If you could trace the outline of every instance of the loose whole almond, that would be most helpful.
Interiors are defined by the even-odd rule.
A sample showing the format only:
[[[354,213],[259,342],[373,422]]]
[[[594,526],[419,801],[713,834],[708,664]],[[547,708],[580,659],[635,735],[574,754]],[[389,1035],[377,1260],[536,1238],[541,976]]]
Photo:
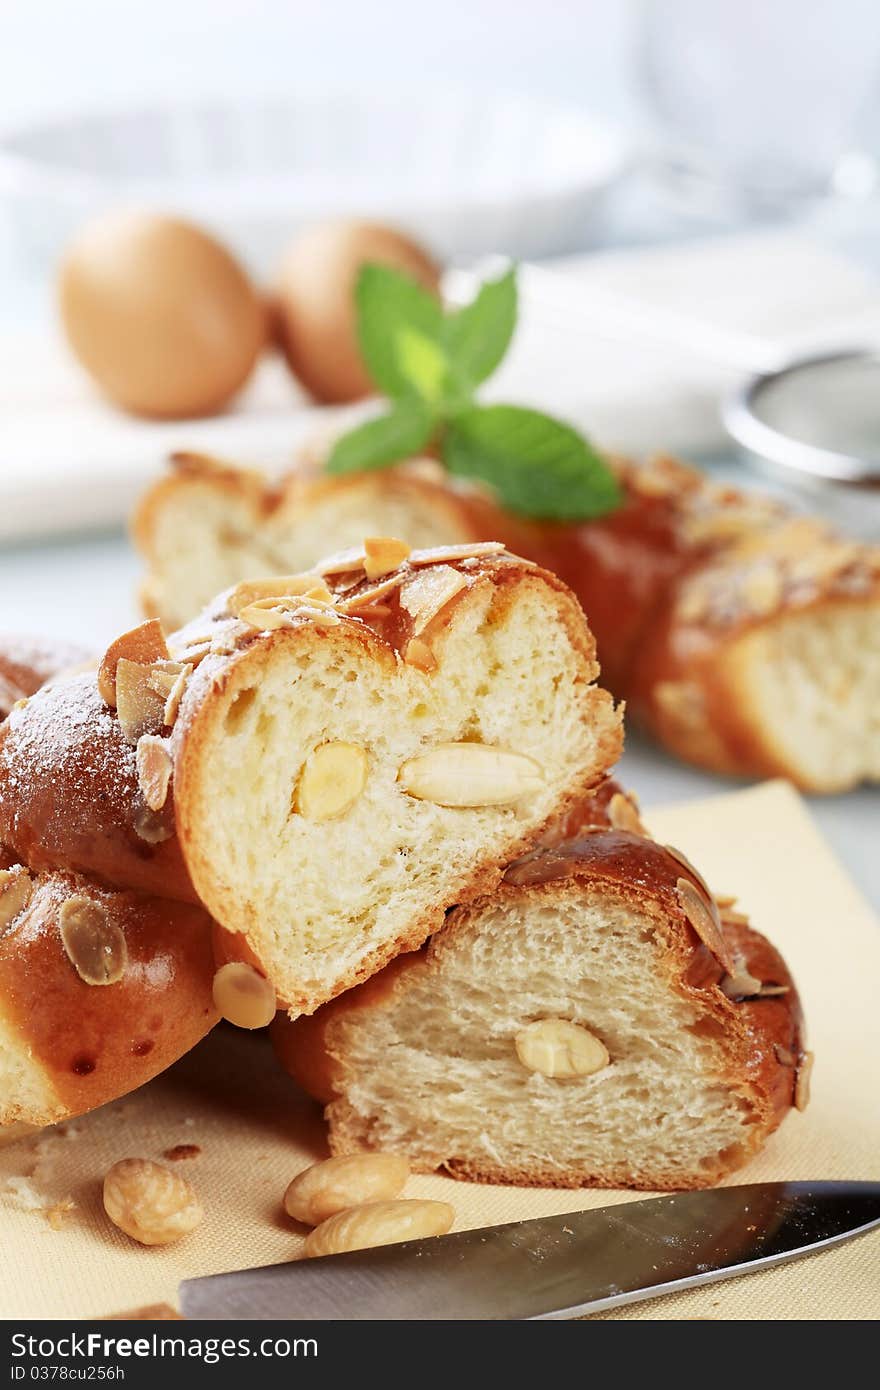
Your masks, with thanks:
[[[347,813],[362,794],[366,781],[368,761],[366,751],[357,745],[341,741],[333,741],[319,746],[307,759],[300,777],[295,796],[295,810],[308,820],[321,821],[339,817]]]
[[[59,915],[59,931],[66,954],[80,978],[91,986],[108,986],[117,983],[123,977],[128,961],[128,954],[125,936],[118,922],[114,921],[106,907],[86,897],[77,895],[65,900]]]
[[[151,667],[121,657],[116,666],[116,705],[119,722],[126,740],[134,746],[145,733],[157,733],[163,725],[165,701],[151,685]]]
[[[139,739],[136,749],[136,767],[139,787],[149,808],[157,812],[165,805],[173,768],[172,758],[166,742],[157,736],[148,734]]]
[[[145,1159],[133,1158],[116,1162],[105,1176],[103,1188],[103,1204],[109,1219],[123,1232],[143,1245],[160,1246],[172,1243],[193,1231],[203,1221],[204,1211],[194,1190],[184,1178],[159,1164]]]
[[[269,981],[252,966],[243,962],[231,962],[220,967],[214,975],[212,991],[214,1003],[221,1016],[234,1025],[243,1029],[252,1030],[266,1027],[274,1018],[277,1006],[275,990]]]
[[[698,937],[729,974],[734,974],[735,965],[724,935],[720,919],[714,901],[705,897],[690,879],[679,877],[676,884],[676,889],[680,905]]]
[[[398,783],[405,792],[416,798],[451,807],[474,807],[511,804],[542,789],[544,778],[541,767],[528,756],[484,744],[465,742],[441,744],[405,762],[398,772]]]
[[[24,866],[15,866],[9,869],[0,870],[0,933],[6,930],[28,905],[32,896],[33,886],[30,874]]]
[[[450,1230],[455,1218],[454,1209],[446,1203],[426,1200],[399,1200],[369,1203],[340,1212],[321,1223],[305,1239],[304,1254],[308,1257],[329,1255],[446,1234]]]
[[[601,1040],[583,1026],[559,1018],[540,1020],[530,1023],[517,1034],[514,1041],[517,1055],[523,1066],[550,1078],[570,1078],[592,1075],[608,1066],[610,1061],[609,1053]]]
[[[330,1158],[307,1168],[296,1176],[289,1185],[284,1195],[284,1208],[292,1218],[315,1227],[338,1212],[366,1203],[392,1199],[402,1191],[409,1174],[409,1163],[403,1156],[380,1152]]]
[[[145,665],[168,658],[169,654],[163,630],[158,620],[151,619],[119,636],[108,648],[100,664],[97,677],[98,690],[107,705],[116,707],[117,700],[116,683],[119,658]]]
[[[364,542],[364,567],[368,579],[376,580],[396,569],[406,560],[410,553],[410,548],[404,541],[389,537],[369,537]]]

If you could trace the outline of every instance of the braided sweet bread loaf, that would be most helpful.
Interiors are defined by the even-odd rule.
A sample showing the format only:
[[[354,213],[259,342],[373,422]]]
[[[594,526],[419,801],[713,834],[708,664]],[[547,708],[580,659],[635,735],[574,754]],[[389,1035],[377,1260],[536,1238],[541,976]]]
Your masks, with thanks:
[[[131,892],[114,891],[89,878],[68,872],[34,873],[8,859],[0,874],[0,1126],[20,1121],[40,1127],[86,1112],[142,1085],[188,1051],[215,1025],[218,1016],[211,996],[214,972],[210,920],[201,908]]]
[[[134,536],[148,566],[143,599],[168,624],[187,620],[214,590],[257,574],[307,567],[326,549],[351,544],[365,534],[401,534],[415,546],[496,539],[559,575],[579,597],[595,635],[605,680],[639,722],[680,757],[719,771],[757,777],[783,775],[807,790],[830,792],[880,778],[880,549],[846,540],[817,519],[797,517],[770,500],[714,484],[695,470],[663,457],[645,467],[614,461],[625,496],[620,509],[601,520],[580,524],[530,523],[502,511],[486,493],[453,484],[431,461],[337,480],[322,476],[315,459],[277,485],[258,475],[187,454],[145,495],[134,521]]]
[[[579,835],[554,848],[538,849],[509,868],[495,894],[454,911],[424,950],[400,957],[374,978],[304,1019],[275,1021],[272,1040],[282,1064],[306,1090],[325,1103],[333,1154],[378,1149],[401,1153],[421,1172],[442,1168],[454,1176],[486,1182],[565,1187],[628,1186],[651,1189],[696,1187],[719,1181],[756,1151],[793,1105],[806,1105],[809,1069],[796,990],[781,957],[727,902],[719,907],[694,867],[677,852],[646,837],[632,803],[611,783],[581,808]]]
[[[195,1045],[218,1020],[213,998],[212,922],[202,908],[132,891],[114,891],[94,877],[58,869],[42,871],[44,861],[52,859],[37,834],[16,853],[0,849],[0,1142],[20,1126],[45,1126],[95,1108],[142,1085]],[[82,664],[86,654],[62,643],[0,637],[0,689],[10,707],[26,708],[28,697],[65,670]],[[27,787],[12,783],[5,788],[7,824]],[[59,813],[62,817],[67,784],[63,754],[48,775],[61,774]],[[88,780],[79,790],[86,800],[102,798],[100,788]],[[94,676],[79,675],[70,682],[75,691],[94,683]],[[42,696],[54,710],[57,697],[50,687]],[[45,829],[51,844],[52,824]]]
[[[593,643],[576,600],[558,579],[490,544],[411,554],[399,541],[383,540],[322,563],[318,572],[239,585],[167,642],[157,621],[147,622],[110,645],[98,672],[55,681],[14,711],[0,732],[0,841],[33,870],[94,875],[116,887],[202,905],[216,920],[218,960],[257,968],[292,1012],[307,1012],[427,938],[451,906],[492,890],[507,863],[534,843],[544,826],[583,797],[620,755],[622,723],[609,695],[597,687]]]

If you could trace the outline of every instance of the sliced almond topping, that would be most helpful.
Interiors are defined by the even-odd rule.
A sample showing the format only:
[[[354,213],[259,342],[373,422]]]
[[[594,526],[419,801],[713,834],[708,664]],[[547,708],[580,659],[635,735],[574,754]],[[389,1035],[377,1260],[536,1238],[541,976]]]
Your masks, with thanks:
[[[133,827],[138,837],[148,844],[155,845],[162,843],[172,838],[175,832],[173,820],[163,817],[161,813],[154,811],[145,804],[135,806],[133,814]]]
[[[116,707],[117,701],[116,683],[118,662],[122,658],[135,663],[147,665],[168,658],[169,654],[163,630],[157,619],[151,619],[120,636],[108,648],[100,664],[97,677],[98,690],[104,702],[112,708]]]
[[[335,741],[320,745],[307,759],[300,777],[294,800],[294,809],[308,820],[321,821],[339,817],[348,812],[361,795],[366,782],[368,759],[364,749],[349,742]]]
[[[315,626],[324,627],[339,625],[341,621],[340,615],[331,607],[326,605],[319,600],[305,599],[293,609],[293,616],[305,619]]]
[[[703,583],[692,582],[684,590],[677,606],[676,613],[679,620],[683,622],[697,622],[706,617],[709,607],[709,592]]]
[[[154,665],[151,669],[149,680],[150,688],[164,700],[163,715],[163,724],[168,727],[172,726],[176,719],[180,704],[192,667],[178,662],[170,661]]]
[[[368,537],[364,543],[364,567],[368,579],[376,580],[397,569],[409,556],[410,548],[404,541],[390,537]]]
[[[720,985],[721,990],[727,997],[735,1000],[757,996],[762,988],[762,982],[749,971],[744,958],[739,952],[734,955],[734,969],[721,980]]]
[[[258,631],[265,632],[293,626],[293,618],[301,618],[320,626],[330,626],[338,624],[340,620],[332,605],[321,598],[304,597],[270,598],[256,601],[240,611],[239,620]]]
[[[413,550],[408,558],[413,566],[422,566],[473,558],[478,558],[502,553],[507,549],[503,543],[495,541],[453,544]]]
[[[128,743],[135,745],[144,733],[155,733],[162,727],[165,701],[151,685],[151,667],[121,657],[116,666],[116,688],[117,712],[121,728]]]
[[[399,770],[397,780],[404,792],[416,798],[451,807],[474,807],[511,804],[542,789],[546,781],[538,763],[528,756],[496,747],[475,743],[444,743],[405,762]]]
[[[29,904],[33,890],[33,884],[28,870],[23,866],[15,866],[9,869],[0,870],[0,935],[4,932]]]
[[[608,805],[608,814],[611,825],[614,829],[621,830],[644,836],[646,832],[639,817],[636,807],[626,794],[616,792],[612,797]]]
[[[160,811],[165,804],[173,768],[172,759],[166,743],[160,738],[154,735],[146,734],[139,739],[136,750],[136,764],[138,783],[147,805],[152,811]]]
[[[273,1020],[276,1010],[276,998],[275,991],[270,982],[253,967],[243,962],[233,962],[221,966],[216,972],[213,982],[213,1001],[220,1015],[235,1026],[250,1030],[266,1027]]]
[[[780,1065],[792,1068],[796,1067],[797,1063],[797,1059],[793,1051],[781,1044],[776,1043],[774,1047],[774,1051],[776,1058]]]
[[[265,484],[264,475],[255,469],[242,467],[241,465],[210,455],[193,451],[176,451],[169,456],[169,463],[172,469],[180,474],[211,478],[222,477],[231,478],[238,482],[246,482],[251,486],[257,484],[262,488]]]
[[[178,674],[171,688],[168,692],[163,711],[163,722],[166,727],[172,727],[176,720],[182,698],[192,670],[191,665],[185,665]]]
[[[239,619],[248,626],[260,632],[272,631],[292,626],[292,616],[290,611],[281,606],[280,601],[277,605],[256,603],[246,606],[238,615]]]
[[[362,546],[338,551],[325,558],[314,567],[315,574],[324,576],[349,573],[364,568],[365,554]]]
[[[742,594],[750,614],[756,616],[767,616],[778,608],[782,601],[784,590],[782,578],[777,568],[770,563],[748,570],[742,580]]]
[[[212,638],[201,638],[184,648],[175,652],[175,658],[180,663],[195,668],[212,650]]]
[[[382,599],[403,585],[407,577],[406,572],[399,572],[386,579],[338,602],[338,611],[345,614],[351,614]]]
[[[704,893],[708,901],[715,905],[714,897],[704,878],[687,857],[678,849],[674,846],[667,844],[663,847],[669,855],[695,879]]]
[[[315,573],[302,573],[295,575],[274,577],[242,582],[232,590],[226,602],[227,611],[234,617],[241,617],[242,610],[259,601],[274,600],[296,596],[308,596],[332,602],[334,598],[324,579]]]
[[[691,880],[681,877],[677,881],[676,888],[681,907],[698,937],[729,974],[734,974],[735,964],[723,933],[722,926],[713,902],[708,901]]]
[[[468,585],[467,576],[449,566],[437,565],[407,580],[400,591],[400,604],[413,618],[412,636],[418,637],[448,603]]]
[[[414,667],[425,673],[429,673],[437,669],[437,661],[432,649],[428,642],[421,638],[412,638],[407,644],[403,654],[403,658],[406,664]]]
[[[810,1085],[814,1062],[814,1054],[810,1051],[803,1051],[798,1060],[795,1085],[794,1100],[796,1109],[801,1112],[805,1111],[809,1103],[810,1095]]]
[[[126,940],[120,925],[113,920],[105,907],[83,896],[73,896],[63,904],[59,916],[59,930],[65,951],[80,978],[90,985],[101,986],[115,984],[124,975],[128,959]]]

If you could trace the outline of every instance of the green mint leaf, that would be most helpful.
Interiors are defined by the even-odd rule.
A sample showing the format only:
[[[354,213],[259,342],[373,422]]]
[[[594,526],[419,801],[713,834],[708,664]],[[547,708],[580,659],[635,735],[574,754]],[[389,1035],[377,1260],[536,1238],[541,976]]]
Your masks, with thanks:
[[[517,299],[516,268],[512,266],[501,278],[483,284],[472,303],[447,315],[443,329],[443,339],[455,377],[472,390],[494,372],[506,353],[513,335],[517,318]]]
[[[416,329],[405,325],[398,330],[396,338],[397,359],[401,373],[412,385],[423,400],[435,406],[440,402],[448,375],[448,362],[445,354],[437,342]]]
[[[540,412],[513,406],[472,407],[451,422],[443,440],[443,460],[451,474],[483,480],[494,488],[501,502],[512,511],[538,519],[572,521],[593,518],[613,510],[620,500],[619,486],[604,460],[575,429]]]
[[[414,399],[400,402],[387,414],[371,419],[342,436],[336,443],[325,466],[327,472],[338,475],[381,468],[413,456],[426,447],[434,428],[434,418],[430,410],[422,403]]]
[[[411,396],[418,388],[405,372],[399,359],[398,348],[401,331],[407,328],[439,343],[443,322],[443,312],[439,301],[413,279],[384,265],[366,264],[360,269],[355,290],[358,342],[367,371],[376,387],[392,398]]]

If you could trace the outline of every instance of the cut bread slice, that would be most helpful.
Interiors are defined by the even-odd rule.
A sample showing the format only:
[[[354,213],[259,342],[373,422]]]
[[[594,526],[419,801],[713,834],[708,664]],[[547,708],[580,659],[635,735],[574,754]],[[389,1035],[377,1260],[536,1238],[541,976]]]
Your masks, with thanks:
[[[304,466],[275,486],[261,474],[231,466],[202,455],[178,454],[172,459],[172,471],[145,494],[133,520],[133,538],[150,566],[142,591],[145,608],[170,630],[188,622],[220,592],[236,582],[273,573],[294,573],[309,568],[330,551],[359,545],[365,535],[401,535],[415,548],[490,537],[481,535],[465,506],[442,480],[442,470],[430,462],[400,467],[378,481],[373,473],[329,479]]]
[[[591,635],[575,598],[557,578],[491,544],[411,553],[400,541],[379,537],[309,573],[246,583],[222,596],[204,616],[166,641],[157,622],[147,622],[111,643],[97,673],[62,679],[34,695],[0,727],[0,839],[30,870],[75,870],[118,886],[203,905],[219,924],[219,963],[240,961],[258,968],[293,1012],[310,1011],[437,930],[447,909],[493,888],[505,864],[536,842],[548,822],[567,813],[619,758],[622,720],[609,695],[593,683],[598,672]]]
[[[560,575],[581,601],[597,641],[605,681],[638,721],[683,759],[724,772],[752,777],[785,776],[807,791],[833,792],[880,777],[880,549],[844,537],[817,519],[795,516],[770,498],[724,486],[674,460],[661,456],[644,467],[613,459],[623,495],[622,506],[599,520],[569,524],[535,522],[504,511],[485,490],[445,476],[431,460],[341,479],[319,474],[328,447],[318,441],[311,459],[275,486],[248,472],[191,458],[148,491],[139,508],[134,535],[147,564],[144,598],[150,611],[173,623],[190,618],[211,592],[262,573],[294,571],[314,562],[319,550],[347,546],[364,534],[396,534],[419,546],[494,538]]]
[[[173,733],[174,801],[179,842],[197,894],[225,931],[216,947],[221,959],[253,963],[269,978],[291,1013],[308,1012],[376,970],[400,951],[414,948],[442,924],[445,910],[495,886],[505,863],[533,844],[544,826],[593,787],[620,753],[622,724],[609,695],[593,684],[597,671],[592,640],[575,599],[555,578],[488,545],[412,554],[402,565],[367,579],[400,557],[400,543],[380,540],[323,566],[326,575],[242,586],[218,602],[213,618],[171,638],[171,652],[184,664],[194,639],[208,638],[214,647],[191,676]]]
[[[452,913],[425,951],[399,958],[382,973],[307,1019],[275,1021],[276,1052],[294,1077],[327,1105],[331,1150],[338,1155],[374,1149],[404,1154],[419,1171],[439,1169],[470,1180],[548,1186],[629,1186],[646,1189],[689,1188],[715,1183],[754,1153],[797,1098],[805,1100],[806,1072],[797,995],[784,963],[768,942],[727,909],[724,924],[700,877],[681,856],[628,829],[612,829],[602,807],[593,826],[561,847],[537,851],[510,869],[497,893]],[[633,823],[635,814],[612,802],[614,820]]]

